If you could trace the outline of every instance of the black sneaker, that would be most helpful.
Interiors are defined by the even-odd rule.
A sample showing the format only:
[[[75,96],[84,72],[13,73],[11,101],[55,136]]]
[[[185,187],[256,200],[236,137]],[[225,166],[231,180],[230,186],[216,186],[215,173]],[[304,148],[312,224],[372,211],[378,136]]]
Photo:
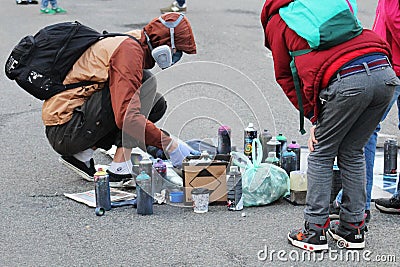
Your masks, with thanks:
[[[319,251],[328,249],[328,245],[326,236],[326,232],[329,227],[330,219],[328,219],[325,224],[326,225],[321,225],[310,223],[306,221],[303,229],[293,230],[288,233],[288,238],[289,242],[294,246],[310,251]]]
[[[337,241],[337,245],[339,248],[354,249],[361,249],[365,248],[364,231],[365,233],[365,224],[363,220],[361,223],[356,224],[348,223],[337,220],[330,223],[330,227],[328,232],[333,239]]]
[[[400,194],[396,194],[389,198],[384,198],[376,199],[375,202],[375,207],[379,210],[384,213],[396,214],[400,214]]]
[[[74,157],[72,156],[60,156],[59,161],[69,168],[77,173],[84,179],[88,181],[94,181],[93,177],[96,171],[93,159],[90,159],[90,167],[87,166],[85,162],[80,161]]]
[[[338,219],[339,219],[339,215],[340,209],[339,203],[335,200],[329,205],[329,217],[331,220]]]
[[[106,172],[108,173],[109,177],[109,183],[110,187],[117,188],[133,188],[136,186],[132,174],[116,174],[108,170]]]

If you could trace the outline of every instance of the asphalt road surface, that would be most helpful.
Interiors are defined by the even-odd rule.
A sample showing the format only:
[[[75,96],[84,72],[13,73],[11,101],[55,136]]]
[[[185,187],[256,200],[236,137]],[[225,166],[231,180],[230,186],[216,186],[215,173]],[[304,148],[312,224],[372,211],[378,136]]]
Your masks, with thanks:
[[[335,243],[330,240],[331,254],[319,254],[314,258],[302,258],[302,252],[287,244],[286,234],[290,229],[302,227],[302,207],[292,205],[283,200],[267,206],[244,209],[245,216],[240,212],[228,212],[225,206],[211,206],[207,214],[195,214],[191,208],[156,205],[152,216],[139,216],[132,207],[115,208],[101,217],[95,216],[95,210],[66,198],[63,194],[90,190],[94,186],[59,164],[57,155],[47,143],[41,118],[41,101],[33,98],[4,76],[4,72],[0,77],[1,98],[0,113],[0,164],[2,172],[0,180],[0,266],[322,266],[350,265],[376,266],[400,261],[398,250],[399,217],[380,213],[374,208],[364,251],[350,254],[336,248]],[[162,72],[156,68],[159,90],[165,94],[169,105],[167,114],[159,126],[184,139],[215,139],[219,124],[231,125],[234,143],[239,149],[242,145],[243,129],[252,121],[258,129],[268,129],[274,134],[283,133],[289,140],[296,140],[304,147],[307,136],[301,136],[298,131],[298,114],[274,81],[271,53],[263,47],[263,34],[259,18],[263,1],[243,0],[189,0],[187,16],[191,22],[197,42],[198,55],[184,56],[179,65]],[[170,1],[152,0],[143,1],[103,0],[58,1],[69,12],[64,15],[41,15],[38,5],[19,6],[12,0],[2,1],[0,12],[1,27],[0,62],[4,62],[12,48],[23,36],[37,32],[43,26],[57,22],[77,20],[98,30],[123,31],[142,27],[153,18],[159,16],[159,8],[168,5]],[[359,1],[359,17],[366,28],[371,27],[377,0]],[[397,135],[397,113],[394,107],[384,123],[382,133]],[[94,156],[98,163],[109,163],[110,159],[99,152]]]

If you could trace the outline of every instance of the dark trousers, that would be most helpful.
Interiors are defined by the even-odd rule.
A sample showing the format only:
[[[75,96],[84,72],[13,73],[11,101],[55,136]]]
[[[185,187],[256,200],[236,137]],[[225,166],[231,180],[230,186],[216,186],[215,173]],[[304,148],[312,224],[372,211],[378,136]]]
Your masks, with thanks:
[[[103,89],[95,93],[81,106],[76,108],[70,121],[62,125],[50,126],[46,126],[46,135],[51,145],[56,152],[62,155],[72,155],[92,147],[102,148],[106,150],[110,149],[112,145],[128,147],[134,147],[138,145],[139,141],[127,137],[127,134],[123,134],[121,129],[118,128],[115,122],[113,110],[111,104],[110,91],[107,84]],[[167,106],[166,102],[163,96],[156,92],[157,85],[155,77],[147,70],[143,70],[143,84],[140,90],[141,114],[145,115],[150,121],[155,122],[159,120],[165,113]]]

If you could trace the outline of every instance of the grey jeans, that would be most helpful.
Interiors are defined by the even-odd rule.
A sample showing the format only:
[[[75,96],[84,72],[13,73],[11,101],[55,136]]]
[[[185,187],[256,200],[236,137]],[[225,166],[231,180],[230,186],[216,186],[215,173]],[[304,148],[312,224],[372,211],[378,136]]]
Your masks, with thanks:
[[[336,156],[341,173],[343,193],[340,215],[340,220],[351,223],[359,222],[363,220],[366,197],[365,184],[365,162],[363,148],[379,122],[391,99],[396,85],[400,83],[391,67],[386,67],[370,70],[366,67],[365,71],[343,78],[339,78],[320,92],[319,97],[321,101],[321,109],[315,131],[315,136],[318,142],[314,147],[314,151],[309,154],[307,175],[308,181],[308,190],[304,215],[304,219],[309,222],[323,225],[328,220],[332,178],[333,174],[332,167]]]

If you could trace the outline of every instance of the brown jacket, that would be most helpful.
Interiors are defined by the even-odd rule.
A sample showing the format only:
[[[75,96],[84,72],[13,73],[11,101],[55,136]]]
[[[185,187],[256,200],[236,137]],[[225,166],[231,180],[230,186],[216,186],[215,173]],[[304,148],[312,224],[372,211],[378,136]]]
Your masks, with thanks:
[[[122,36],[106,38],[94,44],[86,51],[82,55],[73,66],[63,83],[68,84],[83,81],[92,81],[99,82],[100,86],[96,84],[68,90],[60,93],[45,101],[42,110],[42,119],[46,126],[65,124],[71,119],[74,109],[82,105],[93,93],[102,88],[102,83],[109,81],[111,100],[116,124],[121,130],[125,119],[132,126],[123,130],[138,140],[143,140],[142,131],[137,131],[131,129],[145,129],[145,140],[146,144],[155,146],[160,148],[170,141],[169,137],[164,136],[160,130],[140,113],[140,100],[137,92],[141,85],[143,69],[152,68],[155,63],[148,48],[143,31],[138,30],[127,33],[137,38],[141,44],[126,36]],[[185,18],[175,29],[175,44],[177,49],[190,54],[196,53],[196,46],[189,21]],[[170,45],[170,31],[156,18],[143,28],[150,37],[153,48],[165,44]],[[171,13],[163,15],[164,21],[175,21],[180,14]]]

